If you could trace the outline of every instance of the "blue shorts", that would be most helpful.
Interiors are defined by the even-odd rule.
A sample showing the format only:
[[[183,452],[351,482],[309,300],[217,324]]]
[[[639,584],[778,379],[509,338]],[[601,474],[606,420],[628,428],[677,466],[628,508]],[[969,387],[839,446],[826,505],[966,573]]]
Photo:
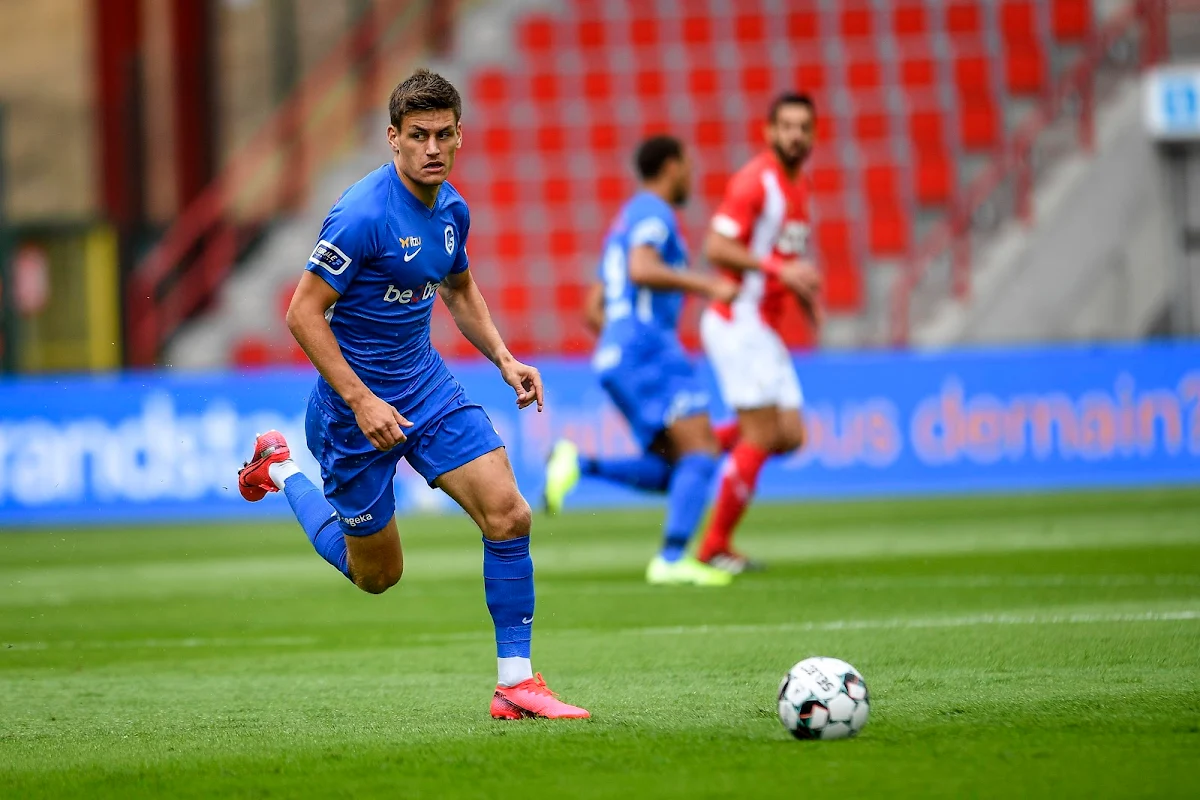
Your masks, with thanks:
[[[325,497],[337,513],[342,530],[346,535],[363,536],[382,530],[395,514],[395,498],[393,483],[399,459],[403,457],[432,487],[436,478],[504,445],[483,407],[469,401],[459,383],[452,378],[422,401],[419,407],[404,414],[414,425],[404,430],[407,440],[386,453],[374,448],[353,419],[335,413],[315,389],[310,396],[306,417],[306,438],[310,450],[320,465]]]
[[[638,352],[638,348],[623,351],[619,361],[599,371],[600,384],[629,424],[635,437],[644,449],[648,449],[663,432],[678,420],[708,412],[710,395],[706,384],[682,349],[667,348],[653,352]]]

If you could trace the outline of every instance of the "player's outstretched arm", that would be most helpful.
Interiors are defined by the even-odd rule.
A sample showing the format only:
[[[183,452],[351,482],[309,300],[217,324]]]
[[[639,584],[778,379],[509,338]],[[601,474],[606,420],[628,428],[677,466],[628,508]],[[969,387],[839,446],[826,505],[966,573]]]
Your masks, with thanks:
[[[412,425],[395,408],[372,393],[347,363],[325,316],[326,310],[337,301],[340,294],[321,278],[311,272],[304,272],[288,308],[286,319],[289,329],[317,370],[354,412],[359,426],[376,449],[388,450],[406,439],[402,429]]]
[[[542,410],[544,402],[543,386],[539,371],[535,368],[517,361],[507,349],[491,317],[485,301],[469,269],[456,273],[452,273],[442,282],[439,293],[460,331],[474,347],[498,367],[505,382],[512,386],[516,394],[518,408],[524,408],[536,402],[538,410]]]
[[[631,248],[629,258],[629,278],[634,284],[653,289],[689,292],[722,302],[731,302],[737,294],[736,284],[719,277],[705,275],[687,270],[673,270],[664,263],[657,249],[653,245],[647,244]]]

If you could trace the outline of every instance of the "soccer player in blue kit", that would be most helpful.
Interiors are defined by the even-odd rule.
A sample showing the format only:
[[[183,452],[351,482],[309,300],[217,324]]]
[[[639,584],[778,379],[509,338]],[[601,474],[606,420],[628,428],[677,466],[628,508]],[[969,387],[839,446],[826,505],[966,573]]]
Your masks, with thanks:
[[[688,255],[674,210],[687,202],[691,179],[691,163],[681,141],[669,136],[654,136],[641,143],[634,158],[643,187],[620,211],[605,240],[594,304],[602,303],[602,330],[593,361],[600,383],[630,426],[644,453],[632,459],[602,459],[581,456],[573,442],[557,441],[548,460],[544,498],[548,512],[557,513],[583,474],[642,490],[668,493],[661,551],[647,567],[646,578],[651,584],[723,586],[731,582],[731,575],[686,555],[686,547],[706,508],[720,451],[708,417],[709,392],[680,344],[676,330],[686,292],[725,302],[736,296],[738,286],[723,278],[688,271]]]
[[[483,579],[497,642],[498,680],[489,712],[495,718],[587,718],[590,712],[558,700],[531,667],[530,647],[534,605],[533,564],[529,553],[531,511],[518,489],[504,446],[484,409],[470,401],[430,342],[430,319],[436,295],[442,298],[463,335],[499,368],[502,379],[515,390],[518,408],[544,404],[539,371],[516,360],[506,349],[468,267],[466,247],[470,222],[467,204],[447,180],[462,140],[460,95],[448,80],[421,69],[396,87],[390,98],[388,140],[395,158],[348,189],[330,211],[286,315],[289,328],[320,374],[309,400],[306,418],[306,443],[321,466],[323,494],[297,469],[283,436],[275,430],[257,437],[252,460],[239,472],[239,491],[252,502],[281,489],[316,551],[365,592],[380,594],[401,580],[403,557],[395,516],[393,481],[398,460],[403,457],[432,485],[441,488],[463,508],[483,532]]]

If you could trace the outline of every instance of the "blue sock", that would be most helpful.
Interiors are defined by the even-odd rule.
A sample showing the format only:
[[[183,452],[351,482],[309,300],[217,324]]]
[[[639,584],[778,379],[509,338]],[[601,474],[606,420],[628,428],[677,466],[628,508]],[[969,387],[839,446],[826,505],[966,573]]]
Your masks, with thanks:
[[[286,479],[283,490],[296,517],[314,548],[319,555],[349,578],[347,546],[335,512],[322,494],[304,474],[296,473]]]
[[[661,555],[665,560],[673,562],[682,557],[695,530],[698,526],[706,509],[711,483],[719,463],[716,456],[702,452],[684,454],[675,464],[669,487],[668,504],[664,526],[664,539]]]
[[[671,465],[663,458],[649,453],[635,458],[619,459],[601,459],[586,457],[580,457],[579,461],[582,474],[600,478],[641,490],[656,492],[667,491],[672,471]]]
[[[498,658],[518,657],[528,659],[531,651],[531,632],[535,603],[533,564],[529,551],[530,536],[504,541],[494,541],[484,538],[483,571],[486,602],[494,623]]]

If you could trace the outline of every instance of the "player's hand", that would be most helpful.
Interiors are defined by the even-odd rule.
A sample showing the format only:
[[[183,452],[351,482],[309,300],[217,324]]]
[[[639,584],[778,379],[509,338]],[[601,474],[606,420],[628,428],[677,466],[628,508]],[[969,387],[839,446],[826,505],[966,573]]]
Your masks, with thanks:
[[[731,304],[736,298],[739,292],[739,285],[732,281],[722,277],[715,277],[708,291],[710,299],[719,304]]]
[[[819,296],[822,286],[822,277],[820,272],[811,262],[795,260],[787,262],[781,267],[778,273],[779,280],[792,292],[803,299],[812,300]]]
[[[544,403],[544,392],[540,372],[534,367],[522,363],[514,359],[510,359],[500,367],[501,375],[505,382],[515,390],[518,409],[523,409],[536,402],[538,411],[542,412]]]
[[[407,440],[403,429],[412,427],[413,423],[408,420],[392,406],[375,395],[370,395],[354,408],[356,422],[374,448],[381,451],[387,451]]]

